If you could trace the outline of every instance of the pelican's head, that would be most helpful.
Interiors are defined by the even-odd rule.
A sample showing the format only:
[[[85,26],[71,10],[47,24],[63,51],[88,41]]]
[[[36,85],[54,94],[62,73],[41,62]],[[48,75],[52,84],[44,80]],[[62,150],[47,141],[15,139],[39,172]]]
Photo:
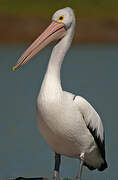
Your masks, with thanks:
[[[75,23],[75,18],[73,10],[69,7],[66,7],[66,8],[58,10],[59,11],[56,11],[52,17],[52,21],[56,21],[58,23],[64,23],[64,25],[67,31],[72,25],[76,24]]]
[[[45,47],[50,43],[55,40],[57,40],[61,39],[65,36],[67,35],[69,29],[73,27],[74,27],[75,23],[75,17],[72,9],[68,7],[67,8],[61,9],[57,11],[56,11],[52,17],[52,22],[42,34],[36,39],[22,55],[19,59],[17,63],[12,69],[12,71],[14,71],[18,68],[25,64],[27,62],[34,56],[38,53]]]

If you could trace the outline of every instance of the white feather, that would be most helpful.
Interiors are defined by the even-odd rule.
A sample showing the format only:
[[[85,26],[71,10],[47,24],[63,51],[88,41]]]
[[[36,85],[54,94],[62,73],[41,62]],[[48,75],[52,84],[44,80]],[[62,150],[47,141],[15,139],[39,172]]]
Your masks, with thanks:
[[[95,110],[90,104],[91,103],[86,102],[88,101],[86,100],[82,97],[81,96],[77,96],[75,99],[75,103],[77,103],[78,107],[78,109],[82,114],[84,118],[83,118],[86,124],[86,126],[90,125],[90,127],[94,130],[96,130],[98,138],[99,136],[100,138],[103,143],[104,137],[104,132],[102,122],[99,115],[98,114]]]

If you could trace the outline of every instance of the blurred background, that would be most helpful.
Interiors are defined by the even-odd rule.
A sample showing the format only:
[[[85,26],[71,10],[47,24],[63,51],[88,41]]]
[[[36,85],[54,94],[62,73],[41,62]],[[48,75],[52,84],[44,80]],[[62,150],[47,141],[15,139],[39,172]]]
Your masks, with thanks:
[[[95,108],[101,117],[104,125],[106,137],[106,156],[109,168],[103,172],[91,171],[84,167],[83,176],[83,180],[116,180],[118,175],[118,119],[117,115],[118,99],[118,0],[59,0],[61,1],[53,0],[0,0],[0,83],[1,81],[0,90],[0,179],[5,178],[15,178],[19,176],[32,177],[38,177],[40,176],[52,178],[54,162],[54,153],[44,140],[37,127],[36,116],[36,101],[46,69],[53,45],[44,49],[38,56],[34,57],[32,61],[20,69],[15,72],[11,72],[11,68],[16,62],[18,58],[33,40],[49,25],[53,13],[58,9],[69,6],[73,8],[76,16],[76,29],[73,44],[66,57],[65,58],[62,68],[61,76],[63,89],[82,96],[86,98]],[[62,158],[61,175],[64,177],[75,177],[79,166],[79,162],[80,161],[64,157]]]
[[[40,0],[22,0],[18,1],[14,0],[8,1],[10,0],[0,0],[0,24],[1,22],[0,29],[0,42],[5,43],[3,42],[16,43],[24,43],[32,41],[42,30],[49,23],[51,19],[52,14],[58,9],[64,7],[69,6],[73,8],[75,12],[77,21],[76,29],[75,42],[78,43],[118,43],[118,0],[83,0],[85,1],[79,0],[62,0],[58,1],[52,0],[44,0],[44,3]]]

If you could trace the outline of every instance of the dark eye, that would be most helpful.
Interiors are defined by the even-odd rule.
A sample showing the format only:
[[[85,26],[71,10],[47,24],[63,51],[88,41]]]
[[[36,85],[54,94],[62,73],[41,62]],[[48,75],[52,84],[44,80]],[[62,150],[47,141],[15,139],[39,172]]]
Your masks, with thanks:
[[[59,22],[62,22],[64,20],[64,16],[60,16],[58,19]]]
[[[60,16],[59,20],[63,20],[63,16]]]

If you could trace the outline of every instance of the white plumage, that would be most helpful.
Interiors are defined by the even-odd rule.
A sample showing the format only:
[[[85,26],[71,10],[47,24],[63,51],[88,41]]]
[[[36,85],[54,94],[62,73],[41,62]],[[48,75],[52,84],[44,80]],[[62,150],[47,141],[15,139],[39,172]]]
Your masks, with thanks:
[[[55,39],[60,39],[56,45],[53,49],[46,73],[43,81],[39,95],[37,101],[37,118],[39,127],[42,134],[47,142],[52,148],[56,152],[54,178],[56,179],[60,178],[58,173],[60,164],[60,155],[63,155],[74,158],[80,158],[81,161],[80,172],[77,177],[79,179],[81,178],[82,166],[85,165],[91,170],[95,169],[104,170],[107,166],[105,158],[105,154],[104,135],[103,126],[100,118],[98,114],[92,106],[83,98],[62,90],[60,76],[60,71],[61,65],[65,55],[71,44],[73,38],[75,25],[75,17],[72,8],[65,8],[60,10],[59,10],[54,14],[52,19],[53,23],[47,29],[28,49],[21,57],[17,64],[13,70],[14,70],[24,64],[43,48],[50,42]]]

